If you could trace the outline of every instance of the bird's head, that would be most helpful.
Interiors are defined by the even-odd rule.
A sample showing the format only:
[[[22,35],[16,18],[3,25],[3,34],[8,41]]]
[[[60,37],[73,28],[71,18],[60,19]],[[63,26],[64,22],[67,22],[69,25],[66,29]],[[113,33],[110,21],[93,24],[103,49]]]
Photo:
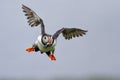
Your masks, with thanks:
[[[53,39],[51,35],[45,35],[42,37],[42,41],[45,46],[51,46],[52,45],[54,40]]]

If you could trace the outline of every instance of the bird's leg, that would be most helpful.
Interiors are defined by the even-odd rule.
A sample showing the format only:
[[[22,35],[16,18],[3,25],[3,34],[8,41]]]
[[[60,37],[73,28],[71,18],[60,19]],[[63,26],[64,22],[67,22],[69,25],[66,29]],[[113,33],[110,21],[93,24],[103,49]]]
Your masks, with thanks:
[[[31,47],[26,49],[27,52],[31,52],[35,51],[35,50],[34,46]]]
[[[55,56],[52,54],[50,54],[49,57],[51,60],[56,60]]]
[[[50,52],[53,53],[48,56],[52,59],[50,60],[56,60],[55,56],[54,55],[54,50]]]
[[[34,50],[34,48],[32,46],[31,48],[27,48],[26,51],[29,52],[33,52]]]
[[[55,61],[56,59],[54,55],[53,56],[53,52],[51,55],[51,50],[50,52],[46,52],[46,53],[50,59]]]

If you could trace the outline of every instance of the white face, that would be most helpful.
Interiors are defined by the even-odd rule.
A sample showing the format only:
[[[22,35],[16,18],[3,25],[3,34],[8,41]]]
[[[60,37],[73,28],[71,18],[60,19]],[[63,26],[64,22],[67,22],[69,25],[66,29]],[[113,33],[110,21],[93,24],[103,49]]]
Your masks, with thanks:
[[[44,43],[48,45],[51,45],[53,41],[52,37],[50,36],[43,36],[43,38],[42,38]]]

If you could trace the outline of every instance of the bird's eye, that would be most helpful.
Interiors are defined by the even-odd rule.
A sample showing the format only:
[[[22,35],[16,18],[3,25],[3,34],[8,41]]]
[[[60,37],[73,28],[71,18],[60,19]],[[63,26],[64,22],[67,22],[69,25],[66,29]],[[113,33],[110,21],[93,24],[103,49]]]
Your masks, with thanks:
[[[46,36],[43,38],[46,39]]]
[[[43,42],[47,43],[46,42],[48,41],[48,37],[46,36],[43,37]]]

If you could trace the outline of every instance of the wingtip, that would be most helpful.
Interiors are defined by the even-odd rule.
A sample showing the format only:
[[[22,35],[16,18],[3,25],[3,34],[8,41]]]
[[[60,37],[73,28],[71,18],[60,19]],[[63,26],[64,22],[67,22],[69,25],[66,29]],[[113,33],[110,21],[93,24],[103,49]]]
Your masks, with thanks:
[[[83,32],[88,32],[88,30],[83,30]]]
[[[22,5],[22,9],[24,9],[25,5],[23,3]]]
[[[85,32],[88,32],[88,30],[85,30]]]
[[[22,4],[22,7],[26,5]]]
[[[26,6],[27,9],[27,6],[23,4],[22,5],[23,10]]]

